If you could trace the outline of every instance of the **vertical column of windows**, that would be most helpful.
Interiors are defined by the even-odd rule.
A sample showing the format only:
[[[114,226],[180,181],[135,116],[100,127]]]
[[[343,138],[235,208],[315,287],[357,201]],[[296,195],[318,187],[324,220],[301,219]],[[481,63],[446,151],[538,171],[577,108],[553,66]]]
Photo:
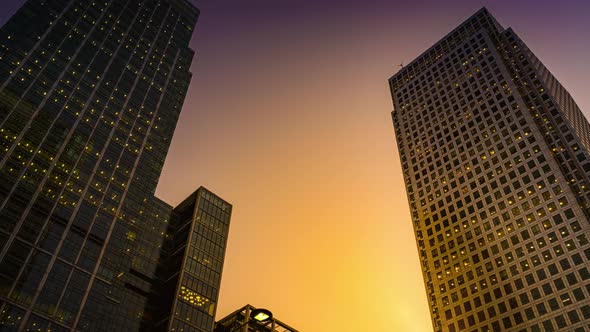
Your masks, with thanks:
[[[524,317],[539,322],[538,326],[553,326],[562,327],[566,324],[577,324],[585,314],[583,307],[569,311],[567,317],[552,312],[562,310],[559,304],[574,301],[568,293],[554,294],[565,290],[563,279],[566,272],[574,284],[585,279],[586,270],[582,268],[578,277],[569,270],[588,259],[578,252],[587,246],[586,236],[576,222],[572,224],[578,234],[576,239],[569,234],[575,230],[563,226],[559,232],[553,231],[567,219],[569,224],[580,215],[576,207],[570,208],[571,192],[564,192],[558,181],[561,177],[538,133],[528,127],[531,123],[519,109],[524,104],[518,96],[514,99],[511,86],[505,83],[502,70],[485,68],[499,56],[487,57],[485,52],[490,46],[481,46],[473,39],[457,50],[446,53],[432,69],[414,77],[410,76],[399,90],[391,83],[396,110],[393,115],[415,228],[419,249],[422,253],[426,287],[430,294],[435,330],[444,328],[438,323],[437,308],[442,308],[445,328],[453,331],[478,326],[488,326],[495,330],[509,329],[523,323]],[[539,285],[549,300],[545,301],[522,281],[530,279],[528,286]],[[464,70],[454,64],[472,50],[478,51],[463,63]],[[584,292],[580,287],[576,300],[584,299]],[[531,305],[528,294],[538,301]],[[455,79],[465,74],[464,83]],[[535,312],[532,308],[552,308]],[[433,104],[435,112],[431,113],[428,104]],[[422,211],[415,205],[419,199]],[[428,88],[429,80],[435,86]],[[532,274],[525,273],[535,267]]]

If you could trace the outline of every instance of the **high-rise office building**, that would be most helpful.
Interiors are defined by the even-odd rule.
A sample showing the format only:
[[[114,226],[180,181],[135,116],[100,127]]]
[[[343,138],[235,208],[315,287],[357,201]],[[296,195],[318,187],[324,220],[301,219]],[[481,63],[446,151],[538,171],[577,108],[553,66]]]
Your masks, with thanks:
[[[392,115],[426,290],[435,331],[590,331],[590,212],[590,125],[570,95],[512,30],[503,28],[486,9],[482,9],[389,79],[394,108]]]
[[[148,298],[160,289],[157,271],[158,261],[168,256],[160,251],[167,233],[181,231],[172,229],[171,207],[153,196],[191,77],[189,70],[193,55],[188,45],[200,12],[187,0],[29,0],[0,30],[0,330],[63,331],[67,330],[110,331],[137,331],[155,321]],[[220,267],[220,248],[191,243],[198,265],[176,266],[197,278],[190,284],[186,272],[178,280],[191,292],[210,302],[216,300]],[[215,196],[203,190],[200,196],[211,225],[196,221],[190,227],[197,229],[190,238],[202,236],[220,247],[220,235],[225,240],[227,229],[215,224],[219,219],[226,228],[230,207],[219,213],[210,204],[220,204]],[[209,264],[216,264],[204,278],[191,268],[207,268]],[[185,316],[203,308],[194,306],[179,313]],[[184,254],[182,244],[173,243]],[[171,308],[157,307],[161,313]],[[204,312],[212,316],[210,307]],[[203,280],[210,289],[198,282]]]

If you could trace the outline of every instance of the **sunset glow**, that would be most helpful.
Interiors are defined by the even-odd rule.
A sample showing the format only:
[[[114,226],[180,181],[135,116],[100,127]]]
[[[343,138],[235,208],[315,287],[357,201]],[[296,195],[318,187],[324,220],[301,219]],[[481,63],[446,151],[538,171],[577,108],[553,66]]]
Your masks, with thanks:
[[[222,317],[247,303],[271,309],[277,318],[302,331],[432,331],[426,298],[390,116],[392,106],[386,79],[397,71],[400,63],[408,63],[481,7],[486,5],[505,25],[514,28],[566,86],[583,110],[590,109],[590,98],[583,89],[590,68],[584,59],[590,58],[590,47],[580,40],[590,40],[590,27],[582,15],[590,14],[589,5],[573,1],[561,3],[557,17],[550,2],[468,1],[439,2],[337,1],[279,2],[271,1],[195,1],[202,11],[193,44],[197,53],[192,69],[194,76],[165,167],[157,194],[168,202],[177,203],[200,183],[210,188],[232,203],[234,207],[217,317]]]
[[[391,118],[392,105],[387,79],[484,5],[507,27],[512,27],[573,96],[582,110],[590,118],[590,97],[587,80],[590,75],[590,2],[579,0],[550,1],[464,0],[440,1],[334,0],[190,0],[202,11],[191,44],[196,53],[191,69],[193,77],[155,196],[175,206],[202,184],[233,205],[232,216],[217,313],[217,320],[247,304],[270,310],[275,317],[303,332],[390,331],[426,332],[433,331]],[[0,6],[1,25],[25,0],[1,0]],[[189,290],[182,290],[182,296],[193,299]]]

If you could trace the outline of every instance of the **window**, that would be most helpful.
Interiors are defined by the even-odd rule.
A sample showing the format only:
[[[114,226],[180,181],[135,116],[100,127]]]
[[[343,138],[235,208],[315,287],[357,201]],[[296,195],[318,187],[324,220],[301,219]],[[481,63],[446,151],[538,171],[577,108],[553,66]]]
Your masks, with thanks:
[[[580,318],[577,312],[575,310],[573,311],[568,312],[568,317],[571,323],[571,324],[575,324],[579,322],[580,322]]]

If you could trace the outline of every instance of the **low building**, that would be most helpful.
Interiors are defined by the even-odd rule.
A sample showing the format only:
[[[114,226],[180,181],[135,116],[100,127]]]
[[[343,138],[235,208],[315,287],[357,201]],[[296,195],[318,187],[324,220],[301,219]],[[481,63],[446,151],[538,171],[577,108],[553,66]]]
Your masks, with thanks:
[[[250,305],[246,305],[230,314],[224,318],[216,322],[214,332],[299,332],[293,328],[273,317],[272,313],[265,309],[258,309]]]

